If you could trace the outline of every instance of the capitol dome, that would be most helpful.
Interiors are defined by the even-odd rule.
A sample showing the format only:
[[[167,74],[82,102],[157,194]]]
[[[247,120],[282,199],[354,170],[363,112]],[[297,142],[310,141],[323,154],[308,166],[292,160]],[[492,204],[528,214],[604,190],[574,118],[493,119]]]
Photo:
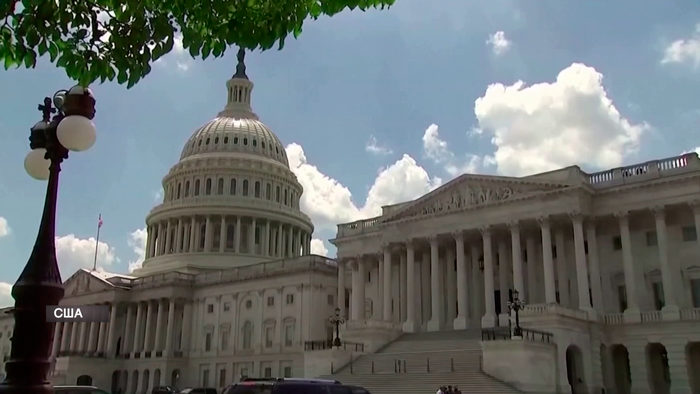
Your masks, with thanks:
[[[254,85],[248,78],[244,61],[244,51],[239,50],[236,74],[227,83],[227,101],[223,110],[214,118],[196,130],[184,145],[180,159],[163,179],[164,201],[151,210],[146,220],[148,233],[145,262],[134,274],[141,276],[170,271],[195,273],[213,269],[224,269],[310,254],[310,244],[313,227],[308,216],[299,210],[299,202],[304,190],[290,169],[284,146],[277,136],[254,113],[251,106],[251,96]]]

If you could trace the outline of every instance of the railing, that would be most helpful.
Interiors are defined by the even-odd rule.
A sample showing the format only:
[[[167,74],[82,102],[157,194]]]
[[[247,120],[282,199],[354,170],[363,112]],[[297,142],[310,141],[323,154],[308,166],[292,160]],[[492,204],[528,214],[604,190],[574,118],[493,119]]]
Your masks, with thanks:
[[[682,320],[700,320],[700,308],[691,308],[689,309],[681,309],[680,313],[681,319]]]
[[[374,217],[349,223],[339,224],[337,227],[337,237],[342,237],[360,234],[370,232],[374,232],[378,231],[379,217]]]
[[[429,356],[424,359],[414,359],[410,360],[396,358],[385,362],[379,362],[372,360],[369,365],[364,365],[364,370],[359,370],[354,364],[355,359],[349,363],[350,373],[359,375],[374,374],[422,373],[435,373],[454,372],[458,369],[463,370],[474,370],[468,367],[464,368],[464,362],[458,364],[460,368],[455,366],[455,358],[443,358],[445,357],[431,359]],[[482,367],[479,365],[479,369]]]
[[[327,350],[335,348],[333,345],[333,340],[319,340],[315,341],[304,341],[304,350],[306,351]],[[341,341],[340,349],[352,351],[357,352],[364,352],[364,343],[359,343],[347,341]]]
[[[538,304],[526,305],[520,314],[521,317],[527,316],[546,315],[556,315],[563,316],[586,321],[590,319],[588,311],[571,309],[556,303],[551,304]]]
[[[588,183],[592,185],[601,187],[614,186],[620,184],[626,184],[669,175],[674,175],[678,173],[696,171],[700,170],[700,160],[695,153],[689,153],[683,155],[664,159],[651,161],[644,163],[588,174]]]
[[[398,325],[394,323],[385,321],[367,319],[365,320],[351,320],[346,323],[346,329],[350,330],[353,329],[374,328],[383,329],[397,329]]]
[[[482,329],[482,341],[509,340],[513,338],[512,330],[506,327],[502,327],[498,328],[490,328]],[[522,334],[522,339],[536,342],[551,343],[553,342],[553,334],[548,332],[527,328],[521,328]]]

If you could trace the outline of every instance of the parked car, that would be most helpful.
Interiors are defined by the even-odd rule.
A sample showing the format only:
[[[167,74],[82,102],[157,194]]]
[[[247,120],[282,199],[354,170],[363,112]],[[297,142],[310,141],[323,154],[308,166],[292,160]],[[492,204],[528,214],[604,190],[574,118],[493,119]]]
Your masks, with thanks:
[[[77,385],[73,386],[69,386],[63,385],[65,386],[54,386],[53,388],[55,393],[60,394],[110,394],[106,391],[93,386],[79,386]]]
[[[153,388],[151,394],[172,394],[177,393],[175,389],[169,386],[159,386]]]
[[[218,394],[218,393],[217,389],[213,388],[187,388],[180,391],[180,394]]]
[[[283,378],[246,378],[241,382],[230,386],[223,391],[222,394],[370,394],[366,389],[356,386],[345,385],[338,381],[333,380],[317,379]]]

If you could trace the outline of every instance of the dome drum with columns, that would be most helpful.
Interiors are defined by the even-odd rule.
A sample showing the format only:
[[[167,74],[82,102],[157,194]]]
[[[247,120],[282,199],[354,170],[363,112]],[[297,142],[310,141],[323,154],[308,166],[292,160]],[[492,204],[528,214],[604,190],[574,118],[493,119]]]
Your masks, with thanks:
[[[227,104],[217,117],[196,130],[185,144],[179,162],[173,166],[163,180],[164,199],[161,204],[152,209],[147,218],[148,239],[143,267],[135,273],[139,275],[175,270],[186,272],[197,272],[203,269],[222,269],[258,263],[276,258],[296,257],[309,252],[313,226],[309,217],[300,211],[300,198],[304,190],[290,169],[284,146],[277,136],[259,119],[250,106],[253,84],[245,73],[244,54],[240,52],[236,74],[227,83]]]

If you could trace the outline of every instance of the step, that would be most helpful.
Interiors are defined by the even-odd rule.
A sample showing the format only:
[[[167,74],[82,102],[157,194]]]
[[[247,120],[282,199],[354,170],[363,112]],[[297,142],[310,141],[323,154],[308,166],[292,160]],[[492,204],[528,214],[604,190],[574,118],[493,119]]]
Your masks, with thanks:
[[[384,374],[340,376],[334,375],[329,378],[338,380],[345,384],[362,386],[373,394],[414,394],[434,393],[439,386],[447,385],[458,386],[463,393],[478,393],[482,394],[495,393],[519,393],[515,389],[480,372],[476,371],[468,373],[411,373],[410,377],[405,374]]]

